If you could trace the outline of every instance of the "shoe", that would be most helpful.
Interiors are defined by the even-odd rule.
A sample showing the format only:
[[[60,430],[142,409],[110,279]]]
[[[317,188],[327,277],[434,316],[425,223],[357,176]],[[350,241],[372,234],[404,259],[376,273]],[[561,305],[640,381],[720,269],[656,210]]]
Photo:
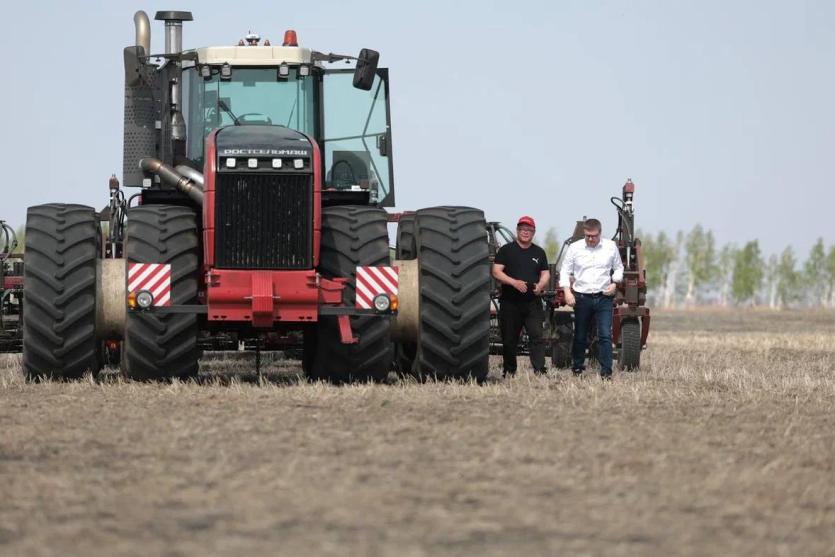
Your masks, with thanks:
[[[601,374],[601,376],[600,376],[602,381],[612,381],[612,374],[610,373],[606,373],[608,374]]]
[[[577,369],[572,369],[572,372],[574,376],[581,376],[584,370],[583,368],[579,368]]]

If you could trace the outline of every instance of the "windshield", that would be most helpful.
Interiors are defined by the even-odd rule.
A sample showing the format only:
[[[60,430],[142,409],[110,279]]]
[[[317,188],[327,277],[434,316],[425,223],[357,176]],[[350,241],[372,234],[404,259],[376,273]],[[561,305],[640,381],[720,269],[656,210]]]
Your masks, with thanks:
[[[215,69],[210,79],[203,79],[194,67],[184,71],[184,111],[187,121],[187,156],[199,167],[203,166],[205,138],[213,129],[238,123],[242,125],[282,125],[315,136],[317,117],[316,109],[317,81],[314,76],[298,77],[296,68],[291,67],[288,78],[278,79],[278,70],[274,67],[264,68],[233,68],[230,80],[221,80],[219,71]]]

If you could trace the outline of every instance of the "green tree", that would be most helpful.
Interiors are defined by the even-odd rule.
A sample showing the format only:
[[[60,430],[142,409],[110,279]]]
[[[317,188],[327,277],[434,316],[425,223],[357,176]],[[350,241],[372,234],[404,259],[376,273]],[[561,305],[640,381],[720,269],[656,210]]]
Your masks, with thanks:
[[[718,265],[717,278],[719,293],[719,304],[723,306],[727,306],[730,298],[732,285],[734,264],[736,257],[737,249],[735,245],[731,244],[726,244],[720,251],[718,257]]]
[[[831,245],[828,251],[826,261],[826,273],[827,281],[826,296],[827,306],[831,308],[835,308],[835,245]]]
[[[637,237],[641,238],[641,247],[646,268],[646,279],[648,292],[655,300],[659,300],[661,295],[660,291],[666,282],[667,274],[669,270],[670,264],[675,257],[675,252],[674,247],[665,232],[660,231],[654,239],[652,235],[644,235],[638,231]]]
[[[765,264],[764,289],[764,300],[766,300],[770,309],[778,309],[778,277],[777,270],[779,263],[779,259],[777,255],[771,254]]]
[[[826,303],[825,289],[826,269],[826,254],[822,238],[818,238],[817,242],[813,246],[807,259],[804,265],[803,276],[803,285],[807,291],[807,301],[812,305],[822,304]]]
[[[731,292],[734,299],[737,303],[749,302],[753,304],[755,296],[763,280],[764,266],[757,239],[746,243],[744,247],[735,254]]]
[[[685,236],[682,231],[677,231],[675,238],[675,242],[671,244],[672,248],[672,258],[667,268],[664,286],[664,294],[662,304],[663,307],[674,307],[676,303],[676,298],[679,293],[680,282],[678,281],[678,277],[682,269],[684,259],[681,255],[684,246]]]
[[[776,293],[780,307],[785,307],[799,298],[800,291],[799,287],[800,279],[800,274],[796,269],[797,263],[792,246],[787,246],[783,251],[779,258],[775,271]]]
[[[543,241],[543,248],[546,254],[549,263],[557,263],[556,259],[560,248],[555,227],[549,227],[546,232]]]
[[[689,306],[696,302],[697,291],[713,279],[716,272],[716,261],[715,240],[712,232],[706,232],[698,223],[687,236],[685,241],[686,261],[688,276],[688,280],[685,302]]]

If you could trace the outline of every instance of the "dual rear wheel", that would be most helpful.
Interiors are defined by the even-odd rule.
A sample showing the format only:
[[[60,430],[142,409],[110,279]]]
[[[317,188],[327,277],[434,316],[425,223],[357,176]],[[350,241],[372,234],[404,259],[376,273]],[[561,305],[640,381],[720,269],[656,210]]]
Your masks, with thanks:
[[[96,335],[98,265],[101,254],[99,229],[94,209],[83,205],[49,204],[29,208],[27,216],[24,280],[28,305],[23,317],[23,368],[29,378],[78,379],[86,372],[97,373],[112,352]],[[127,263],[168,263],[172,265],[171,298],[173,304],[192,304],[196,302],[198,285],[199,249],[196,215],[191,209],[176,206],[154,205],[132,208],[129,213],[126,249]],[[128,313],[126,317],[121,362],[123,372],[130,378],[144,380],[194,377],[197,372],[197,318],[195,314]]]
[[[398,350],[400,368],[420,378],[434,377],[441,379],[474,379],[481,382],[489,372],[490,303],[490,262],[485,219],[482,211],[469,207],[443,206],[422,209],[401,219],[397,236],[397,252],[401,259],[417,259],[419,279],[418,288],[417,339],[400,339]]]
[[[351,380],[383,381],[393,366],[422,378],[467,379],[484,380],[489,370],[489,339],[490,269],[483,211],[466,207],[434,207],[404,215],[398,225],[395,259],[402,261],[417,260],[419,277],[417,337],[392,342],[393,319],[382,317],[352,317],[352,329],[360,341],[355,345],[340,344],[335,317],[322,317],[318,328],[308,334],[306,366],[312,378],[333,380],[340,382]],[[357,266],[391,265],[385,210],[377,208],[342,206],[323,209],[320,272],[327,278],[345,276],[351,278],[343,294],[343,304],[355,304],[355,270]]]

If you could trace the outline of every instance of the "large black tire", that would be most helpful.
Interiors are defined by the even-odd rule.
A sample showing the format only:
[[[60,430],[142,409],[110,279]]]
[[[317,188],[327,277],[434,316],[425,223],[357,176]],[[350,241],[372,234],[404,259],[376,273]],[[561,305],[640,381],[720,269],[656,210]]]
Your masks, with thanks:
[[[64,204],[47,204],[28,208],[25,241],[26,263],[24,269],[26,309],[23,313],[23,368],[29,378],[47,378],[74,379],[82,377],[87,370],[97,374],[100,365],[98,359],[98,345],[95,328],[96,312],[96,262],[98,255],[98,228],[94,209],[88,206]]]
[[[636,319],[628,319],[621,322],[621,346],[619,354],[619,363],[622,370],[629,371],[634,371],[639,369],[640,365],[641,343],[641,329],[640,322]]]
[[[386,213],[383,209],[364,206],[337,206],[323,208],[322,217],[319,271],[325,278],[346,277],[350,279],[343,292],[343,304],[351,306],[355,305],[355,275],[357,266],[389,266],[390,262]],[[336,316],[321,316],[319,322],[319,327],[313,336],[316,344],[315,354],[308,366],[310,377],[315,380],[327,380],[339,383],[353,381],[384,381],[394,362],[394,349],[390,335],[392,323],[390,317],[368,316],[351,317],[352,332],[360,339],[356,345],[341,344]]]
[[[455,378],[483,380],[489,371],[490,301],[490,269],[488,241],[484,216],[481,210],[465,207],[436,207],[419,210],[416,215],[417,247],[419,266],[420,300],[418,336],[417,370],[421,375],[449,379]]]
[[[415,234],[415,213],[408,213],[401,216],[397,227],[396,246],[396,259],[401,260],[414,260],[417,256],[417,250]]]
[[[166,263],[171,265],[171,305],[196,304],[199,280],[200,248],[196,215],[193,210],[185,207],[162,205],[149,205],[131,208],[128,214],[126,256],[129,263]],[[188,379],[198,374],[198,319],[196,314],[164,314],[152,312],[128,312],[124,330],[123,359],[123,371],[127,377],[137,380]]]

